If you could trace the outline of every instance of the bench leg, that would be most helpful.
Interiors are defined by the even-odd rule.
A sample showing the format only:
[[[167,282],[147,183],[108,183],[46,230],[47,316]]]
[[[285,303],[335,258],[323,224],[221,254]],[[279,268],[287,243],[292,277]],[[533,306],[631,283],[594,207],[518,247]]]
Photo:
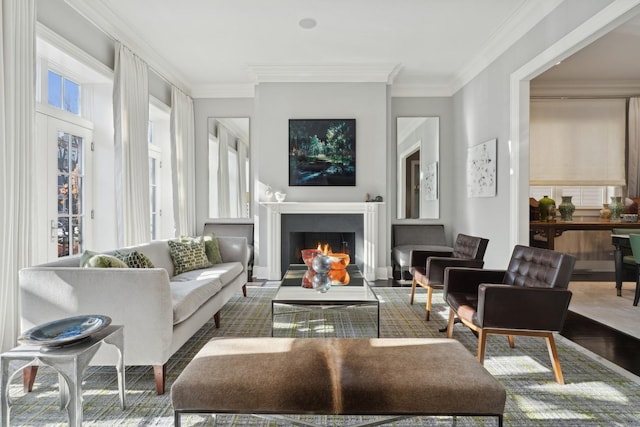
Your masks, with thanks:
[[[161,365],[153,365],[157,394],[160,395],[164,394],[165,385],[166,369],[166,364]]]

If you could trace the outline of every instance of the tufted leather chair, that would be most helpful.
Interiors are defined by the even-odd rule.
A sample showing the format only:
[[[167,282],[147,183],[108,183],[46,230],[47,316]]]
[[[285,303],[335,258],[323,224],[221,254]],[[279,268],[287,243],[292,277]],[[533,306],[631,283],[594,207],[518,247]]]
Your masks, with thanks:
[[[483,364],[487,334],[507,334],[510,347],[514,347],[513,335],[522,335],[542,337],[546,339],[556,381],[562,385],[564,382],[555,344],[553,332],[559,332],[563,327],[572,293],[567,289],[575,263],[575,257],[567,254],[546,249],[518,245],[514,248],[507,270],[488,270],[468,268],[447,268],[445,272],[443,297],[451,309],[447,329],[447,337],[452,338],[455,318],[478,334],[478,360]]]
[[[458,234],[453,247],[453,251],[450,255],[437,252],[421,250],[411,250],[411,262],[410,272],[413,277],[410,304],[414,302],[415,291],[417,286],[421,286],[427,290],[426,313],[426,320],[430,321],[430,313],[432,305],[432,297],[434,289],[442,289],[444,280],[444,271],[446,267],[465,267],[482,268],[484,264],[483,260],[488,243],[488,239],[462,234]]]

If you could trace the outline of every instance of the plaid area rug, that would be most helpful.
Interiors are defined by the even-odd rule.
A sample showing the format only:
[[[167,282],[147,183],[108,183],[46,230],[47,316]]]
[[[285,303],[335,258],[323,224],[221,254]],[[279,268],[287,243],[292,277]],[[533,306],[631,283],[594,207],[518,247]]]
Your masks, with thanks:
[[[555,337],[566,385],[555,384],[545,341],[539,338],[516,337],[516,349],[509,348],[506,337],[489,336],[484,366],[508,389],[504,426],[640,426],[640,379],[585,350],[560,336]],[[127,408],[123,411],[119,408],[115,367],[88,367],[83,384],[84,426],[173,426],[173,415],[169,393],[159,397],[155,393],[153,373],[151,367],[126,367]],[[210,338],[224,336],[269,336],[271,332],[271,299],[277,290],[272,287],[250,287],[247,299],[237,294],[221,311],[221,329],[216,329],[212,321],[199,330],[167,363],[167,390],[188,362]],[[431,322],[424,321],[426,293],[418,293],[416,303],[409,305],[409,288],[373,288],[380,300],[380,337],[444,337],[437,329],[445,325],[448,312],[439,292],[435,293]],[[41,366],[33,392],[26,394],[22,392],[21,375],[16,376],[10,386],[11,410],[11,426],[67,426],[66,412],[59,409],[57,374],[49,368]],[[314,329],[314,334],[358,334],[372,326],[370,312],[348,323],[340,313],[328,310],[323,313],[322,323],[307,319],[293,319],[291,326],[294,335],[299,328]],[[285,421],[271,421],[248,416],[220,415],[216,417],[192,415],[181,418],[184,426],[285,426],[291,424]],[[390,423],[396,426],[452,426],[452,417],[418,417]],[[369,420],[373,417],[319,417],[307,416],[300,419],[336,426]],[[477,342],[475,337],[465,326],[457,325],[453,335],[475,355]],[[495,418],[457,417],[457,426],[497,426]],[[432,374],[446,376],[446,366],[440,371]],[[336,324],[332,323],[331,316],[336,316]]]

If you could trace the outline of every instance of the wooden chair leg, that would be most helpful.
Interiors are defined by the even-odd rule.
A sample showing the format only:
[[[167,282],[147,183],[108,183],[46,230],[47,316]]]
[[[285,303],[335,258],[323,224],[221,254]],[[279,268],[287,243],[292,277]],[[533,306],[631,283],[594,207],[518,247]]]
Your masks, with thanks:
[[[417,283],[415,277],[412,280],[412,286],[410,300],[410,304],[412,305],[414,301],[414,299],[416,288]]]
[[[482,364],[484,363],[484,359],[486,347],[486,343],[487,335],[483,329],[479,329],[478,332],[478,351],[477,355],[478,361]]]
[[[38,365],[32,365],[23,369],[23,384],[24,392],[27,393],[32,391],[38,369]]]
[[[217,328],[221,327],[220,326],[220,311],[219,311],[215,313],[213,317],[215,326]]]
[[[515,344],[514,337],[513,335],[508,335],[507,337],[510,348],[515,348]]]
[[[563,375],[561,369],[560,363],[555,344],[555,340],[553,336],[553,333],[549,333],[545,338],[546,340],[549,353],[552,364],[553,370],[557,383],[563,385],[564,383]]]
[[[447,327],[447,338],[452,338],[454,325],[455,321],[455,313],[453,309],[449,309],[449,317]]]
[[[428,285],[427,290],[426,313],[426,320],[429,321],[430,319],[430,312],[432,307],[432,303],[433,287]]]
[[[164,394],[165,385],[166,369],[166,364],[161,365],[153,365],[157,394],[160,395]]]

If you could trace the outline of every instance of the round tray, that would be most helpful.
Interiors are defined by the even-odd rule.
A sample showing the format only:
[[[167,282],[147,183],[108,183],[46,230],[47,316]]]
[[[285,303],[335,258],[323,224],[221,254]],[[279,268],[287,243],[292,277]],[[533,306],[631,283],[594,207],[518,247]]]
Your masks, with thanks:
[[[18,339],[19,343],[44,346],[61,346],[70,344],[88,337],[110,325],[111,321],[111,317],[100,315],[82,315],[62,319],[46,323],[35,327],[23,333]]]

